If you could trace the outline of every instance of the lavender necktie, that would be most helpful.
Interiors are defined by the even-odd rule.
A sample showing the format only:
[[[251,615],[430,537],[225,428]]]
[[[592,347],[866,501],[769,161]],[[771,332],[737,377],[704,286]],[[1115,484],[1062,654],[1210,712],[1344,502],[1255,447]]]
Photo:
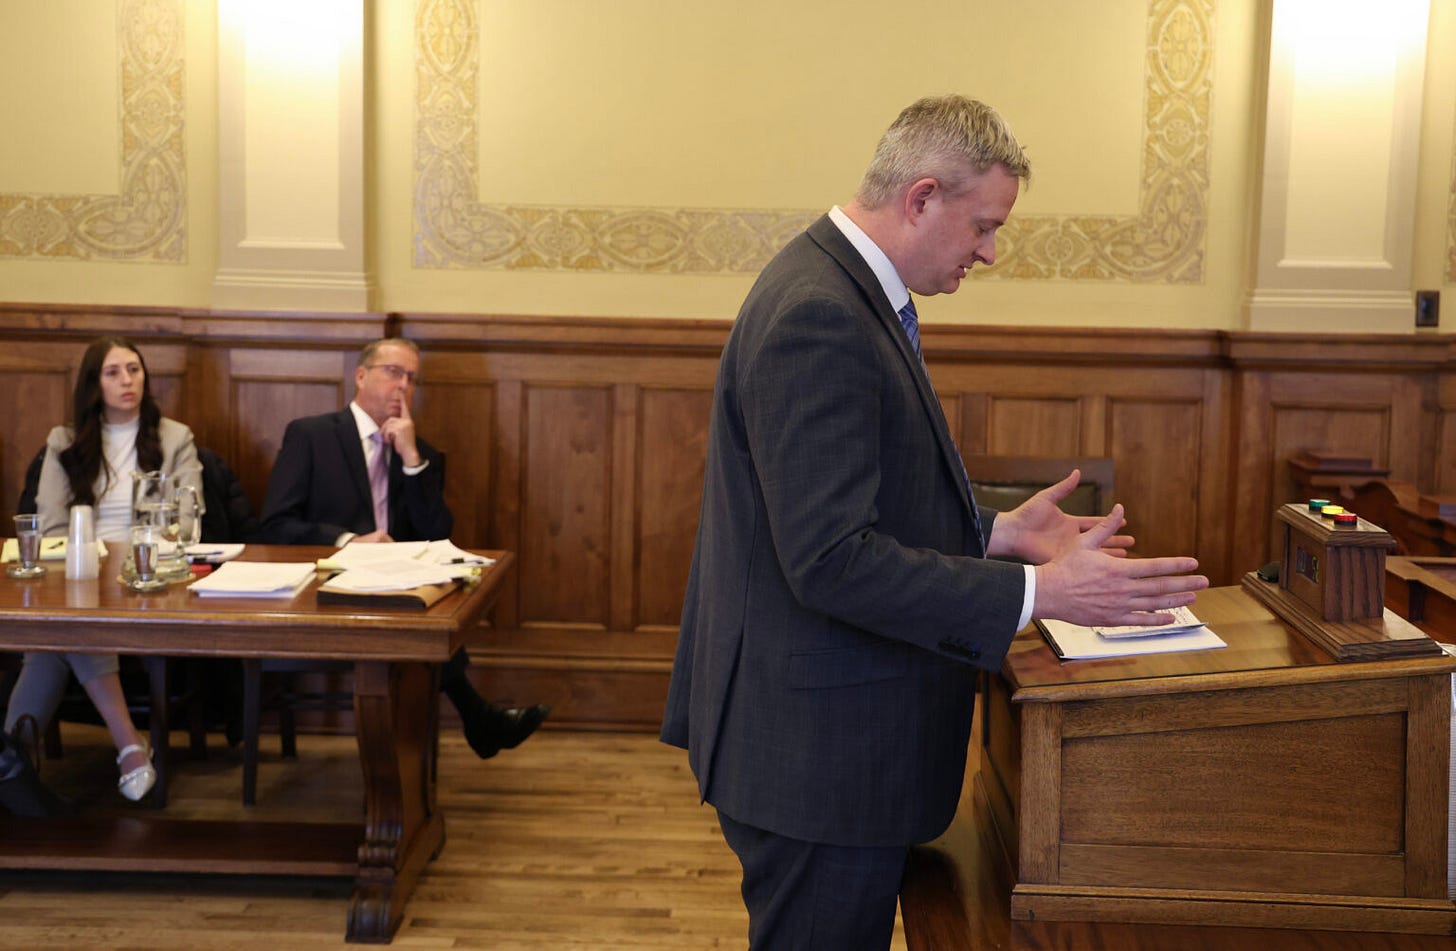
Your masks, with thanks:
[[[376,530],[388,532],[388,467],[387,452],[383,442],[382,433],[376,430],[370,437],[375,446],[373,457],[369,465],[369,476]]]
[[[925,365],[918,330],[918,316],[912,298],[896,313],[900,321],[913,350],[925,369]],[[985,543],[978,511],[968,477],[957,448],[956,457],[960,465],[970,505],[974,529],[982,554],[984,554]]]

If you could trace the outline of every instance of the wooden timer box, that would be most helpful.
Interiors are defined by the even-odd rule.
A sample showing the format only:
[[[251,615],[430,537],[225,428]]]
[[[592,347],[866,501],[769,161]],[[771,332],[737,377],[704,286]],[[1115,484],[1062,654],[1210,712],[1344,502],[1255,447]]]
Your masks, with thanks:
[[[1282,539],[1279,584],[1327,621],[1345,621],[1380,617],[1383,612],[1384,582],[1387,552],[1397,547],[1393,537],[1384,530],[1362,519],[1351,526],[1336,526],[1333,520],[1298,504],[1286,504],[1276,512]]]
[[[1278,584],[1266,582],[1251,573],[1243,579],[1243,587],[1278,616],[1341,661],[1359,661],[1438,654],[1441,648],[1419,628],[1384,608],[1386,554],[1397,545],[1391,535],[1377,526],[1357,517],[1351,525],[1339,525],[1319,512],[1293,503],[1282,506],[1276,513],[1282,541]]]

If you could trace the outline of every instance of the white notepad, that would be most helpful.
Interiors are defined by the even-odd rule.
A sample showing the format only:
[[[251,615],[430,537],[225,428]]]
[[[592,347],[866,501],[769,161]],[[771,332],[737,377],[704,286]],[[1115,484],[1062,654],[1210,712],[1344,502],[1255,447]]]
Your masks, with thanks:
[[[1204,625],[1151,636],[1127,637],[1104,637],[1093,628],[1050,619],[1035,621],[1055,653],[1064,660],[1090,659],[1224,648],[1227,643]]]
[[[314,562],[290,562],[286,563],[229,561],[206,576],[190,584],[188,589],[201,596],[244,597],[292,597],[305,586],[314,575],[315,567]]]
[[[1158,612],[1143,612],[1148,613],[1172,614],[1173,620],[1167,623],[1155,625],[1095,626],[1091,629],[1101,636],[1107,638],[1117,638],[1159,636],[1167,634],[1189,631],[1204,625],[1187,607],[1178,607]]]

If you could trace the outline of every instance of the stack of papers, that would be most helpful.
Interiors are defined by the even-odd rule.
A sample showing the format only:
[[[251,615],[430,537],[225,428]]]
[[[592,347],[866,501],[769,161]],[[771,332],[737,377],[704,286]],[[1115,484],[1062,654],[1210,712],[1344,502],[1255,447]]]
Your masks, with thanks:
[[[184,550],[189,560],[195,563],[220,564],[237,558],[245,549],[245,545],[240,543],[200,543],[195,545],[187,546]]]
[[[191,591],[201,596],[240,597],[293,597],[314,577],[315,566],[313,562],[294,562],[284,563],[231,561],[221,566],[208,575],[189,585]]]
[[[327,558],[318,562],[318,568],[343,570],[329,582],[331,587],[355,590],[403,590],[428,584],[437,584],[471,576],[480,568],[494,564],[494,560],[462,550],[448,540],[424,542],[360,543],[346,545]],[[367,569],[369,573],[358,580],[350,577],[356,570]],[[397,579],[392,583],[385,579]]]
[[[327,584],[332,590],[358,592],[386,592],[405,591],[429,585],[450,584],[455,580],[454,576],[442,566],[435,566],[407,561],[395,562],[382,562],[377,565],[346,569],[328,580]]]
[[[1201,621],[1186,607],[1179,607],[1158,613],[1171,614],[1175,620],[1164,624],[1156,625],[1095,626],[1091,629],[1103,638],[1144,637],[1186,632],[1203,626]]]
[[[1090,627],[1049,619],[1035,621],[1055,653],[1064,660],[1089,659],[1223,648],[1227,644],[1184,607],[1167,612],[1175,615],[1174,623],[1152,626]]]

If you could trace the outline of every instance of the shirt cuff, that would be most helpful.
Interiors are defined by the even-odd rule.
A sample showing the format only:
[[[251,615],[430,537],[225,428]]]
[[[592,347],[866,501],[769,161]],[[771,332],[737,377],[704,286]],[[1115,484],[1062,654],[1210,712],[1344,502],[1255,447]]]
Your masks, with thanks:
[[[428,467],[429,463],[429,459],[422,459],[421,463],[416,466],[402,466],[403,472],[406,476],[412,476],[416,475]]]
[[[356,533],[346,531],[340,534],[336,539],[334,543],[335,547],[343,547],[356,537]]]
[[[1023,606],[1016,630],[1020,631],[1030,622],[1035,601],[1036,581],[1035,566],[1025,565],[1025,586]]]

